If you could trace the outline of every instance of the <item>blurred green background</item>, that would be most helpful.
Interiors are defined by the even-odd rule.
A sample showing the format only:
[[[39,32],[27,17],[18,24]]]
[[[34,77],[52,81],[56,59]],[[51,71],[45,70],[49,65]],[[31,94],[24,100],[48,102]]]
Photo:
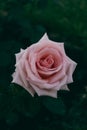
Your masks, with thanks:
[[[57,130],[87,130],[87,0],[0,0],[0,130]],[[57,104],[55,100],[44,97],[38,99],[37,95],[34,100],[29,94],[19,87],[15,85],[9,85],[12,79],[11,75],[14,70],[15,58],[14,54],[20,51],[20,48],[25,48],[32,44],[36,42],[42,37],[46,31],[48,35],[51,40],[65,43],[65,49],[68,56],[78,63],[78,65],[74,73],[74,83],[69,85],[70,92],[60,91],[59,94],[59,98]],[[16,86],[19,89],[15,90]],[[52,108],[53,106],[54,104],[54,108]]]

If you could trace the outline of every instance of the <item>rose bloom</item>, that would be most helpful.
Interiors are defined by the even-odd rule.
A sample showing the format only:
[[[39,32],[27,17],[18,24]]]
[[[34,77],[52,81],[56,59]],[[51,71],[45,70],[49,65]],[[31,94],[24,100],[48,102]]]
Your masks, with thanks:
[[[15,67],[16,67],[15,71],[12,76],[13,76],[13,81],[11,82],[18,84],[27,90],[33,97],[36,92],[39,96],[45,96],[57,97],[57,91],[62,90],[69,90],[67,86],[69,83],[73,82],[72,75],[75,69],[77,64],[72,60],[65,54],[64,45],[64,43],[60,43],[49,40],[49,39],[46,33],[38,42],[32,45],[26,49],[24,51],[22,48],[20,52],[16,54],[16,63]]]

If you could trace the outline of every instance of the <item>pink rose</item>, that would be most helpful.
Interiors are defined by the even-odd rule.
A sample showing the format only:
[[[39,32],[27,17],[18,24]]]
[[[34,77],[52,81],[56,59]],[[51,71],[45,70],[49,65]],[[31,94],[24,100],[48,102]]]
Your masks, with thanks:
[[[64,49],[64,43],[59,43],[49,40],[49,39],[46,33],[40,40],[40,41],[32,45],[26,49],[24,51],[22,48],[20,53],[16,54],[16,67],[15,71],[12,76],[13,76],[13,83],[16,83],[20,85],[26,89],[33,97],[35,93],[36,92],[39,96],[44,95],[55,97],[57,97],[57,91],[60,90],[68,90],[67,84],[73,82],[72,75],[75,69],[77,64],[66,55]]]

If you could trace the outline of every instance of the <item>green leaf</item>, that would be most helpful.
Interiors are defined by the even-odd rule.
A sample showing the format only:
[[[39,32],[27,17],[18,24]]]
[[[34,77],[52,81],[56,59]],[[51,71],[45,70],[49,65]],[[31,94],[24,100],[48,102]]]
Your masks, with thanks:
[[[40,105],[40,101],[38,97],[32,97],[25,89],[20,86],[16,84],[12,84],[10,89],[13,89],[9,92],[12,92],[12,97],[13,95],[12,101],[13,99],[13,104],[16,110],[21,113],[25,115],[26,116],[32,117],[36,116],[39,112],[41,107]]]
[[[12,126],[12,125],[16,124],[19,120],[19,119],[18,115],[14,112],[9,112],[6,116],[6,118],[5,119],[7,124]]]
[[[66,111],[65,105],[64,105],[63,101],[59,98],[55,99],[57,98],[46,97],[43,99],[43,103],[46,108],[50,111],[55,114],[64,115]]]
[[[5,118],[5,117],[10,110],[12,109],[11,105],[11,101],[9,95],[2,93],[0,93],[0,118]]]

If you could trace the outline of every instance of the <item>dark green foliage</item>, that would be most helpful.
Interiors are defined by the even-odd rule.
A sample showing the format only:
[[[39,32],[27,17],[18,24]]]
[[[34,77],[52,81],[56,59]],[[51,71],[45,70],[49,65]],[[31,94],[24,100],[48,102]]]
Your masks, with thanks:
[[[38,98],[38,97],[33,98],[27,91],[17,85],[12,84],[9,89],[10,89],[9,93],[12,94],[12,101],[13,105],[17,111],[25,115],[26,116],[32,117],[37,115],[40,110],[40,102]]]
[[[55,114],[64,115],[66,111],[66,109],[61,99],[59,98],[57,99],[49,97],[45,97],[43,100],[43,103],[46,108],[50,111]]]
[[[0,0],[0,130],[87,130],[87,0]],[[74,79],[74,83],[69,85],[70,92],[62,91],[58,92],[58,99],[54,99],[49,97],[38,97],[36,94],[34,98],[20,86],[13,84],[9,85],[12,79],[11,75],[14,71],[15,60],[15,56],[14,54],[19,52],[21,48],[25,48],[39,40],[46,31],[50,39],[55,41],[64,42],[65,46],[66,54],[78,63],[76,70],[73,75]]]

